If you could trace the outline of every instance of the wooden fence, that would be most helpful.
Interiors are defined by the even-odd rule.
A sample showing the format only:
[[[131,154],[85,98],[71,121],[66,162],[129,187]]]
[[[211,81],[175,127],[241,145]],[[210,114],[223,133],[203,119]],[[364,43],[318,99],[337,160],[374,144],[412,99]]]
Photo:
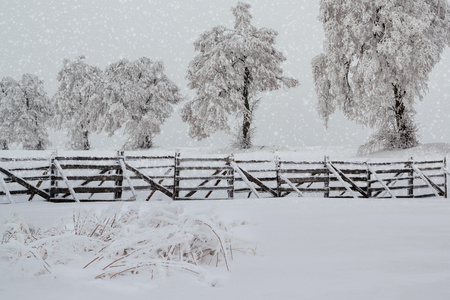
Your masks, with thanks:
[[[445,158],[441,160],[417,161],[412,160],[384,162],[333,161],[326,158],[322,161],[299,161],[275,159],[267,160],[240,160],[233,157],[181,157],[179,153],[167,156],[130,156],[120,152],[115,156],[96,157],[80,156],[53,156],[49,158],[0,158],[0,203],[9,203],[29,201],[38,199],[56,202],[134,200],[148,201],[154,199],[190,200],[275,197],[285,197],[290,195],[335,198],[408,198],[447,197],[447,177],[449,173]]]

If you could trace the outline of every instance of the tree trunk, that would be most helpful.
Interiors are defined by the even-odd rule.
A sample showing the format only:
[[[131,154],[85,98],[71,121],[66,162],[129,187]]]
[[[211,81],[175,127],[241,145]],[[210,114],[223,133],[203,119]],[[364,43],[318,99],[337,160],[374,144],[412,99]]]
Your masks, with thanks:
[[[149,149],[153,146],[152,137],[153,136],[145,136],[144,140],[141,142],[139,148],[144,149]]]
[[[89,131],[83,131],[82,136],[82,142],[83,150],[90,150],[89,136]]]
[[[1,150],[9,150],[8,144],[6,140],[0,140],[0,146]]]
[[[412,147],[418,144],[414,127],[408,118],[406,108],[403,101],[403,97],[405,96],[406,92],[398,88],[398,86],[394,85],[395,106],[394,108],[396,125],[397,143],[396,148],[404,149]]]
[[[37,145],[36,144],[35,149],[32,150],[45,150],[43,146],[43,145],[42,141],[39,141]]]
[[[242,137],[241,146],[243,149],[247,149],[251,147],[251,134],[250,130],[251,122],[251,112],[249,100],[249,93],[248,89],[250,84],[250,73],[249,69],[245,66],[244,81],[243,93],[244,109],[243,116]]]

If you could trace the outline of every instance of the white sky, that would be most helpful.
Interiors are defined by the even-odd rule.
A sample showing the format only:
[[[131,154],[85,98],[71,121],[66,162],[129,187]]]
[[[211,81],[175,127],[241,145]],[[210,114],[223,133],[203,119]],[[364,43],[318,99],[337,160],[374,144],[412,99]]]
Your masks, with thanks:
[[[0,78],[7,76],[19,79],[23,73],[32,73],[42,77],[50,97],[57,89],[56,77],[64,58],[72,59],[84,53],[88,63],[102,68],[122,58],[134,59],[144,56],[154,60],[163,60],[167,75],[180,86],[187,99],[191,99],[194,93],[187,89],[185,77],[187,66],[194,56],[193,42],[201,33],[218,25],[232,27],[234,18],[230,10],[239,1],[221,0],[154,0],[120,1],[112,0],[32,1],[0,0]],[[287,75],[297,78],[301,85],[294,89],[263,94],[260,107],[256,114],[257,134],[254,141],[256,145],[299,146],[362,144],[372,131],[346,120],[339,114],[332,117],[329,130],[325,130],[315,110],[316,100],[310,65],[311,58],[320,53],[324,36],[322,27],[317,18],[319,11],[318,1],[294,0],[275,1],[271,0],[246,1],[252,5],[253,24],[258,27],[270,27],[279,32],[276,46],[287,58],[284,68]],[[423,102],[417,105],[420,141],[426,143],[450,141],[450,66],[450,51],[447,47],[442,59],[430,76],[430,89]],[[176,113],[163,127],[163,133],[154,140],[160,147],[195,146],[225,146],[230,143],[230,138],[221,133],[201,142],[196,142],[187,136],[188,128]],[[118,148],[123,142],[123,138],[119,135],[110,139],[102,138],[102,148]],[[53,135],[54,147],[64,147],[57,139],[62,133]]]

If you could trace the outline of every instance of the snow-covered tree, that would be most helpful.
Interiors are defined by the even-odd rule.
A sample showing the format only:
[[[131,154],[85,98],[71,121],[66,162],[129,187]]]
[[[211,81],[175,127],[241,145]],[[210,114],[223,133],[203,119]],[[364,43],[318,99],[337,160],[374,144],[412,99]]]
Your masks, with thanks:
[[[129,61],[124,59],[112,64],[106,69],[105,74],[106,85],[105,90],[105,104],[108,106],[107,111],[107,116],[104,120],[104,128],[109,134],[113,134],[116,130],[125,124],[125,133],[129,136],[124,148],[129,149],[147,149],[152,147],[152,142],[154,135],[159,134],[161,130],[160,127],[173,112],[173,105],[179,103],[182,99],[179,88],[164,74],[164,66],[162,62],[158,61],[154,62],[147,58],[143,57],[135,61]]]
[[[290,88],[299,84],[297,80],[283,76],[283,71],[280,66],[286,59],[281,52],[277,51],[274,47],[277,32],[267,28],[257,28],[251,25],[250,5],[240,2],[232,10],[235,17],[235,24],[233,29],[228,29],[222,26],[218,26],[202,34],[194,44],[195,50],[199,52],[190,64],[187,73],[190,88],[196,91],[196,97],[184,106],[181,113],[182,119],[190,125],[189,135],[200,140],[218,131],[224,131],[229,132],[229,115],[242,115],[242,124],[239,128],[237,145],[242,148],[249,148],[251,144],[251,137],[253,112],[258,101],[258,96],[260,92],[276,90],[282,87]]]
[[[17,96],[15,95],[20,95],[18,84],[14,79],[9,77],[4,77],[0,83],[0,142],[0,146],[2,150],[9,150],[9,144],[12,143],[15,135],[14,130],[15,129],[13,124],[11,124],[11,118],[9,118],[9,112],[14,110],[13,105],[15,101],[14,100]]]
[[[53,98],[55,109],[54,125],[60,130],[64,128],[68,131],[70,138],[70,147],[75,150],[90,150],[89,135],[91,132],[99,130],[101,120],[103,113],[103,89],[104,85],[103,78],[103,73],[99,68],[86,64],[84,60],[85,56],[81,56],[72,61],[65,59],[63,62],[63,66],[59,73],[57,78],[60,83],[59,88]]]
[[[450,14],[449,5],[446,0],[375,0],[371,1],[361,0],[320,0],[320,20],[323,24],[326,38],[324,45],[324,52],[312,60],[314,77],[318,99],[318,112],[327,125],[328,118],[336,109],[340,110],[350,119],[378,130],[361,150],[371,151],[381,149],[407,148],[417,145],[416,127],[413,121],[414,112],[413,104],[416,99],[422,99],[427,89],[428,76],[434,66],[439,60],[445,46],[450,44]]]
[[[48,137],[47,129],[48,121],[52,115],[51,103],[44,89],[43,81],[34,75],[28,74],[24,74],[19,82],[11,78],[7,77],[0,82],[0,119],[1,123],[0,128],[0,146],[4,149],[8,149],[8,144],[13,143],[21,144],[24,149],[31,150],[41,150],[45,149],[51,144]]]

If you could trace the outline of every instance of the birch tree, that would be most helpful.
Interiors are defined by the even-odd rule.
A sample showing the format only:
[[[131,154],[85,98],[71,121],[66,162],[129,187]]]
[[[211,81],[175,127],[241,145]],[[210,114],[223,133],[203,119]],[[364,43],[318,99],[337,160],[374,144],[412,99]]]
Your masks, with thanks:
[[[320,0],[320,20],[323,24],[325,33],[324,52],[312,60],[314,78],[318,97],[318,110],[326,125],[330,115],[337,109],[341,110],[348,119],[378,130],[360,150],[364,152],[385,149],[409,148],[418,144],[417,128],[413,120],[415,114],[414,101],[423,99],[428,87],[428,77],[435,64],[439,62],[443,49],[450,44],[450,18],[449,5],[446,0],[376,0],[372,1],[358,0]]]
[[[105,90],[105,102],[107,106],[107,116],[104,120],[104,128],[111,135],[119,128],[125,125],[125,133],[129,136],[123,148],[132,149],[147,149],[153,146],[153,139],[155,135],[160,133],[162,124],[170,117],[173,112],[173,106],[182,100],[182,96],[179,89],[174,82],[165,75],[163,62],[158,61],[154,62],[147,58],[143,57],[135,61],[130,61],[124,59],[116,63],[111,64],[105,71],[105,79],[107,83]]]
[[[89,65],[84,61],[85,57],[81,56],[74,60],[64,59],[63,66],[59,73],[57,78],[60,84],[58,89],[53,98],[55,109],[55,114],[54,125],[59,130],[63,129],[67,130],[70,138],[69,145],[71,149],[78,150],[90,150],[89,134],[94,131],[98,131],[104,111],[103,98],[104,85],[103,78],[103,73],[99,68]]]
[[[204,33],[194,43],[195,49],[198,53],[189,65],[187,73],[189,88],[195,90],[196,94],[195,98],[184,106],[181,112],[182,119],[189,124],[189,135],[200,140],[209,136],[218,131],[230,132],[229,118],[231,115],[240,116],[242,120],[238,130],[238,146],[242,148],[251,148],[252,124],[253,114],[258,102],[258,96],[261,92],[277,90],[283,87],[290,88],[299,85],[297,80],[283,76],[281,65],[286,59],[281,52],[274,48],[277,32],[272,29],[264,28],[259,29],[251,25],[250,5],[240,2],[232,10],[235,20],[234,28],[230,29],[220,26],[215,27],[211,30]]]

